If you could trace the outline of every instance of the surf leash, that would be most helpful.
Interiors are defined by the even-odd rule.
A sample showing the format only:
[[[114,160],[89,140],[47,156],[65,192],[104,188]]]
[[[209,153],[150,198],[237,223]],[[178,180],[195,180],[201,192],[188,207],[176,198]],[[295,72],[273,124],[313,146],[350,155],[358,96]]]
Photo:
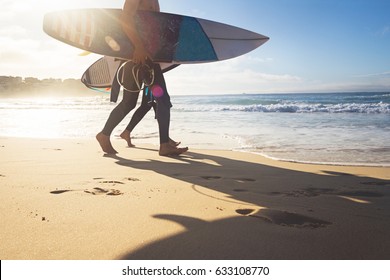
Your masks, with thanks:
[[[116,78],[120,86],[124,88],[126,90],[134,93],[139,92],[152,85],[153,85],[155,78],[154,74],[154,70],[148,63],[142,64],[134,64],[132,68],[132,74],[137,87],[137,89],[130,89],[126,88],[124,80],[125,78],[124,68],[128,63],[133,61],[125,61],[119,68],[117,72]],[[142,88],[142,83],[144,86],[144,88]],[[139,78],[141,77],[142,79]],[[140,82],[141,79],[141,84]]]

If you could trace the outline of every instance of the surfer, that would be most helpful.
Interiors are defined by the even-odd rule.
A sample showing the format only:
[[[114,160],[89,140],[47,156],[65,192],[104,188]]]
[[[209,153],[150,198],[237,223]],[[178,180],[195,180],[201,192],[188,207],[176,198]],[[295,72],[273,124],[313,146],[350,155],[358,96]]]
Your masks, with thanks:
[[[126,141],[128,145],[128,147],[135,147],[131,140],[131,134],[133,130],[143,118],[150,110],[152,108],[154,109],[155,115],[156,113],[156,103],[150,100],[151,91],[147,89],[143,89],[143,97],[140,105],[133,115],[128,125],[124,131],[120,134],[120,137]],[[177,142],[171,139],[169,139],[169,144],[176,147],[180,145],[180,142]]]
[[[159,155],[164,156],[179,155],[188,151],[188,148],[179,148],[174,145],[171,145],[169,136],[170,114],[170,110],[172,106],[160,65],[156,63],[149,63],[150,56],[145,48],[135,27],[135,15],[138,10],[155,11],[159,13],[160,9],[158,0],[126,0],[124,4],[122,16],[122,28],[134,45],[133,60],[124,67],[124,72],[128,66],[130,68],[137,64],[145,64],[148,60],[148,64],[154,71],[154,84],[159,86],[159,95],[156,99],[157,105],[157,117],[159,128],[160,144]],[[124,89],[123,99],[112,111],[102,131],[96,137],[103,151],[108,154],[116,154],[117,152],[113,147],[110,140],[110,136],[113,130],[136,105],[139,93],[132,92]],[[134,75],[126,75],[124,83],[126,89],[133,89],[143,82],[137,81]]]
[[[156,109],[156,103],[152,94],[152,92],[148,87],[144,87],[143,92],[141,104],[132,116],[131,120],[126,128],[119,136],[126,141],[129,147],[136,147],[132,143],[131,138],[131,134],[134,129],[138,124],[150,110],[152,107],[155,113],[155,117],[157,120]],[[117,102],[121,86],[116,77],[112,84],[111,89],[110,102]],[[177,142],[169,138],[169,143],[174,146],[179,146],[181,142]],[[123,61],[118,68],[117,73],[114,75],[117,77],[119,71],[124,61]]]

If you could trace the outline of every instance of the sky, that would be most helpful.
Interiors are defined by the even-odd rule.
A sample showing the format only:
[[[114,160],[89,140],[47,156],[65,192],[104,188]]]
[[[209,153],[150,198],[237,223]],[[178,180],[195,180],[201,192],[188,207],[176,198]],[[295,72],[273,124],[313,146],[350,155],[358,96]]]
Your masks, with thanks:
[[[168,88],[171,95],[200,94],[265,93],[376,91],[390,91],[390,0],[385,0],[160,0],[161,11],[187,15],[213,20],[247,29],[270,37],[269,41],[258,49],[240,57],[220,62],[192,65],[183,65],[166,74]],[[13,76],[45,78],[80,78],[84,71],[101,56],[97,55],[79,56],[82,51],[51,38],[42,31],[42,20],[45,13],[56,10],[86,8],[121,8],[124,0],[0,0],[0,76]]]

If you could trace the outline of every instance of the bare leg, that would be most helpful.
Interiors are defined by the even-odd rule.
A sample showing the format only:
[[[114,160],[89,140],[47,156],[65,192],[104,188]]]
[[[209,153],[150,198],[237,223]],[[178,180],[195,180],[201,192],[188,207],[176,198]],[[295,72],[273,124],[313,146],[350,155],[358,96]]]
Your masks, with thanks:
[[[188,151],[188,148],[179,148],[176,146],[176,142],[172,141],[169,136],[170,118],[170,110],[172,106],[170,101],[170,97],[167,90],[164,77],[158,64],[154,64],[155,76],[155,84],[160,86],[163,90],[163,96],[156,98],[157,106],[157,110],[156,114],[158,122],[159,128],[160,143],[159,156],[177,156],[182,154]]]
[[[128,145],[128,147],[135,147],[134,143],[133,145],[131,141],[130,131],[126,130],[124,130],[120,135],[120,137],[126,141]]]
[[[173,146],[168,143],[164,143],[160,145],[159,155],[162,156],[175,156],[180,155],[188,151],[188,148],[178,148],[175,146]]]
[[[169,139],[169,143],[171,146],[178,147],[181,143],[182,142],[177,142],[171,139]]]
[[[135,147],[131,140],[131,133],[130,131],[126,129],[120,135],[121,138],[127,142],[129,148],[130,147]],[[169,139],[169,145],[173,146],[174,147],[178,147],[181,143],[182,142],[177,142],[172,139]]]
[[[103,151],[107,154],[116,154],[118,153],[113,147],[110,140],[110,137],[105,135],[101,132],[95,136],[100,145]]]
[[[135,108],[139,94],[140,93],[135,93],[124,90],[123,98],[121,102],[114,108],[110,114],[102,131],[96,137],[96,138],[100,145],[103,151],[108,154],[116,154],[117,152],[113,147],[110,140],[110,136],[115,128],[125,117],[129,112]],[[127,87],[132,88],[135,83],[133,77],[129,76],[129,80],[124,82],[128,83]]]

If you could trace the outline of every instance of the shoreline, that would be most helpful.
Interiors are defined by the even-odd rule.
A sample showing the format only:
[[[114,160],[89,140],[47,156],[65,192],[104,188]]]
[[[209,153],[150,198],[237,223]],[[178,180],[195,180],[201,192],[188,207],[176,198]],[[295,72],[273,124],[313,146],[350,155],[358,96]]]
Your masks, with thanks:
[[[286,159],[278,158],[266,155],[262,153],[253,151],[248,151],[248,153],[256,154],[263,157],[276,161],[299,164],[318,165],[332,166],[351,167],[371,167],[386,168],[390,168],[390,162],[389,164],[369,163],[364,163],[342,162],[320,162],[312,161],[298,160]],[[234,149],[231,150],[234,151],[246,153],[246,151],[242,151]]]
[[[339,162],[327,162],[313,161],[299,160],[279,158],[267,155],[261,152],[257,152],[254,150],[246,150],[238,148],[223,148],[219,149],[215,147],[211,148],[201,147],[193,149],[196,150],[214,151],[227,152],[234,152],[246,154],[246,153],[256,155],[275,161],[280,162],[284,162],[294,164],[316,165],[323,166],[329,166],[352,167],[361,167],[386,168],[390,168],[390,164],[370,163]],[[68,141],[95,141],[93,137],[84,137],[76,138],[72,137],[64,138],[55,138],[57,137],[49,138],[36,137],[20,136],[0,136],[0,140],[3,139],[22,139],[29,140],[27,139],[61,141],[61,140]],[[140,146],[145,145],[156,147],[156,145],[151,142],[142,142],[146,138],[132,137],[132,140],[136,140]],[[122,141],[119,135],[115,135],[113,138],[113,141],[119,140]],[[152,137],[156,139],[155,143],[159,142],[157,137]],[[191,151],[191,146],[189,148]]]
[[[390,258],[390,167],[331,166],[277,161],[251,153],[216,150],[192,150],[180,157],[159,157],[157,147],[150,145],[140,145],[136,148],[126,148],[124,142],[113,138],[113,143],[119,154],[115,156],[104,156],[97,141],[82,139],[35,139],[0,137],[0,218],[4,224],[0,231],[0,258],[6,260],[66,260],[199,259],[258,259],[279,260],[354,259],[373,260]]]

